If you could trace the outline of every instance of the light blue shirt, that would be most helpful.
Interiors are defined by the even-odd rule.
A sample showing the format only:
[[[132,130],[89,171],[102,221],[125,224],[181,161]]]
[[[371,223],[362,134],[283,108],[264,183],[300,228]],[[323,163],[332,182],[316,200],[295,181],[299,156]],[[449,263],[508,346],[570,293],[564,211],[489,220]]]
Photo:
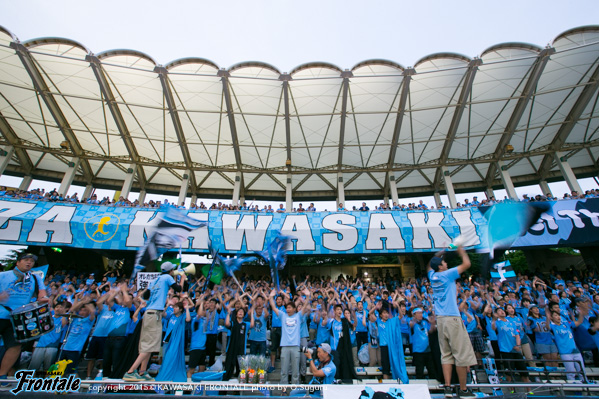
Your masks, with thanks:
[[[299,313],[295,313],[292,317],[288,316],[286,312],[279,311],[279,316],[282,325],[280,346],[300,346],[300,329],[301,317]]]
[[[438,316],[451,316],[460,317],[460,314],[457,303],[457,292],[455,280],[461,277],[456,266],[443,272],[435,272],[431,270],[428,275],[433,289],[433,293],[435,314]]]
[[[165,305],[167,296],[171,285],[175,283],[173,277],[168,274],[162,274],[155,280],[151,283],[149,287],[150,293],[150,297],[146,311],[149,310],[164,310]]]
[[[38,283],[38,287],[39,291],[47,289],[46,288],[42,280],[34,274],[29,273],[22,282],[17,282],[18,278],[16,274],[13,270],[4,272],[0,273],[0,292],[7,293],[9,297],[4,300],[0,301],[0,304],[14,310],[31,302],[33,296],[35,291],[35,284],[33,279],[36,278]],[[0,306],[0,319],[9,319],[10,315],[9,311],[4,306]]]

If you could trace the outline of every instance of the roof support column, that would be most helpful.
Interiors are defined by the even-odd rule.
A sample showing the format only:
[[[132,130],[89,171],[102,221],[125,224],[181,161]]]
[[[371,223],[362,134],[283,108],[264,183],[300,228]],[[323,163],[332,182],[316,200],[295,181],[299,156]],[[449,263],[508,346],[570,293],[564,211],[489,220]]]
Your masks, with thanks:
[[[541,180],[539,183],[539,185],[543,195],[545,195],[549,194],[553,197],[552,191],[551,190],[546,180]]]
[[[178,206],[185,202],[189,184],[189,180],[190,172],[189,170],[186,170],[183,175],[183,176],[179,193],[177,205]]]
[[[551,55],[555,53],[555,48],[548,47],[540,52],[531,68],[529,76],[504,131],[499,141],[494,154],[494,159],[500,160],[508,150],[508,146],[535,91],[539,80],[549,60]],[[494,162],[489,165],[486,178],[487,185],[492,185],[496,175],[496,166]]]
[[[436,191],[435,191],[433,196],[434,196],[435,205],[437,209],[440,209],[442,205],[441,196],[440,192]]]
[[[42,73],[38,68],[28,49],[24,45],[19,42],[11,42],[10,47],[15,50],[23,65],[30,77],[37,93],[43,100],[51,114],[54,120],[66,139],[73,154],[77,159],[77,165],[81,164],[82,173],[86,182],[91,183],[94,177],[91,168],[87,159],[81,159],[85,154],[83,149],[69,123],[48,86],[45,81]]]
[[[80,161],[78,158],[72,158],[68,164],[68,168],[65,173],[58,191],[58,194],[64,197],[68,191],[69,188],[73,181],[76,174],[77,168],[79,167]]]
[[[242,175],[240,171],[237,171],[235,176],[235,180],[232,198],[232,205],[235,206],[239,205],[240,194]]]
[[[394,203],[399,204],[398,192],[397,191],[397,186],[394,173],[389,171],[388,176],[389,187],[390,191],[393,204]]]
[[[409,68],[403,71],[402,87],[400,97],[394,129],[393,136],[391,142],[387,167],[390,175],[392,167],[395,163],[396,154],[398,146],[400,133],[409,93],[409,88],[412,77],[416,72],[413,68]],[[386,180],[385,185],[386,187],[388,182],[390,191],[393,199],[393,191],[395,191],[395,195],[397,195],[397,185],[394,178],[393,182],[395,185],[395,189],[391,188],[391,182],[390,177]]]
[[[339,204],[343,204],[345,207],[345,201],[344,184],[343,173],[338,171],[337,176],[337,189],[338,193],[337,198],[337,207],[339,207]]]
[[[136,163],[135,165],[134,163],[129,165],[126,176],[124,180],[120,195],[125,199],[127,199],[130,193],[133,182],[135,175],[136,167]]]
[[[288,172],[286,179],[286,208],[287,212],[291,212],[293,208],[292,189],[292,175]]]
[[[482,65],[482,59],[476,58],[471,61],[464,76],[462,88],[454,112],[440,157],[439,164],[443,166],[447,163],[451,149],[455,139],[464,111],[468,105],[469,98],[472,92],[473,81],[474,81],[479,66]],[[441,174],[445,174],[442,168],[436,171],[433,186],[434,191],[438,191],[441,180]]]
[[[197,204],[197,195],[195,194],[194,193],[191,197],[191,203],[189,204]]]
[[[30,175],[24,177],[20,185],[19,186],[19,190],[22,190],[26,191],[30,189],[29,188],[33,180],[33,177]]]
[[[5,146],[0,149],[0,176],[3,174],[10,161],[12,156],[14,152],[14,147],[12,146]]]
[[[93,190],[93,185],[89,184],[87,185],[86,185],[85,189],[82,195],[81,200],[86,200],[91,197]]]
[[[518,197],[515,188],[508,171],[506,166],[503,161],[497,161],[497,168],[500,174],[501,179],[504,187],[507,192],[509,198],[511,199],[518,200]]]
[[[146,195],[147,193],[145,189],[141,189],[139,195],[138,200],[141,207],[144,204]]]
[[[485,191],[485,192],[487,199],[492,199],[490,198],[495,197],[494,191],[492,187],[488,187]]]
[[[572,169],[567,161],[567,156],[560,152],[556,152],[554,155],[555,160],[561,172],[567,183],[569,188],[572,192],[575,191],[580,195],[582,191],[577,179],[572,170]]]
[[[454,188],[452,182],[451,175],[447,167],[442,165],[441,169],[447,194],[449,199],[450,207],[454,209],[457,208],[457,201]]]
[[[549,148],[555,151],[560,150],[565,143],[568,137],[578,122],[587,106],[595,96],[595,94],[599,88],[599,66],[598,64],[586,83],[584,88],[561,125]],[[552,154],[546,154],[538,170],[538,175],[544,180],[552,167]],[[556,154],[555,158],[559,166],[559,158]]]
[[[155,71],[159,76],[163,90],[163,94],[167,104],[172,121],[182,154],[192,188],[192,194],[195,194],[197,186],[195,175],[193,172],[193,164],[187,143],[186,138],[179,116],[176,105],[175,97],[171,88],[170,82],[168,78],[168,71],[163,67],[156,67]]]

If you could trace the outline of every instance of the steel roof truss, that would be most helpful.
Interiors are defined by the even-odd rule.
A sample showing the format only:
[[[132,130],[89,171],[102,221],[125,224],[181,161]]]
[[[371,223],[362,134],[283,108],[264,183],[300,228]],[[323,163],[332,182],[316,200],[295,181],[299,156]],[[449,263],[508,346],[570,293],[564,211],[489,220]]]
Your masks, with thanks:
[[[38,94],[41,96],[63,135],[68,142],[73,155],[78,158],[82,157],[84,151],[73,132],[68,121],[62,111],[49,89],[35,61],[26,47],[22,44],[18,42],[11,42],[9,46],[15,50],[23,66],[29,75]],[[81,167],[83,171],[84,178],[88,184],[91,184],[93,176],[89,163],[86,159],[82,159]]]

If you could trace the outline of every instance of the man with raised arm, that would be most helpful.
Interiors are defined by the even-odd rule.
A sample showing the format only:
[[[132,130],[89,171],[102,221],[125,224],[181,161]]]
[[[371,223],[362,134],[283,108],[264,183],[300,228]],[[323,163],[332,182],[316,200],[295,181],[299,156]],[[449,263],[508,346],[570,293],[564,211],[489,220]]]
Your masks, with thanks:
[[[476,396],[466,387],[467,375],[467,368],[472,365],[476,365],[477,361],[468,334],[461,317],[457,302],[457,295],[456,280],[460,278],[460,275],[470,268],[471,262],[465,250],[461,246],[456,250],[462,261],[461,265],[449,269],[444,257],[444,251],[438,253],[430,260],[427,274],[433,288],[434,308],[436,316],[439,343],[441,351],[441,360],[445,386],[444,394],[446,398],[450,398],[454,395],[451,386],[451,380],[453,365],[455,364],[460,386],[459,397],[472,397]]]

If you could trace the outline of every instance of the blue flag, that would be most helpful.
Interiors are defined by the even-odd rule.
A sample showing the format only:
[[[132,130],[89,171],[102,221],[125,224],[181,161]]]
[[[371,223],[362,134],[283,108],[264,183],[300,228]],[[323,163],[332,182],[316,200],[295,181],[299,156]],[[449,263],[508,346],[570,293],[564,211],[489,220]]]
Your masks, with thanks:
[[[136,265],[146,266],[152,261],[156,259],[169,250],[180,246],[188,237],[191,232],[201,227],[207,226],[207,222],[199,221],[188,216],[182,212],[173,208],[169,208],[162,216],[155,230],[146,242],[144,246],[138,251],[135,262]]]

